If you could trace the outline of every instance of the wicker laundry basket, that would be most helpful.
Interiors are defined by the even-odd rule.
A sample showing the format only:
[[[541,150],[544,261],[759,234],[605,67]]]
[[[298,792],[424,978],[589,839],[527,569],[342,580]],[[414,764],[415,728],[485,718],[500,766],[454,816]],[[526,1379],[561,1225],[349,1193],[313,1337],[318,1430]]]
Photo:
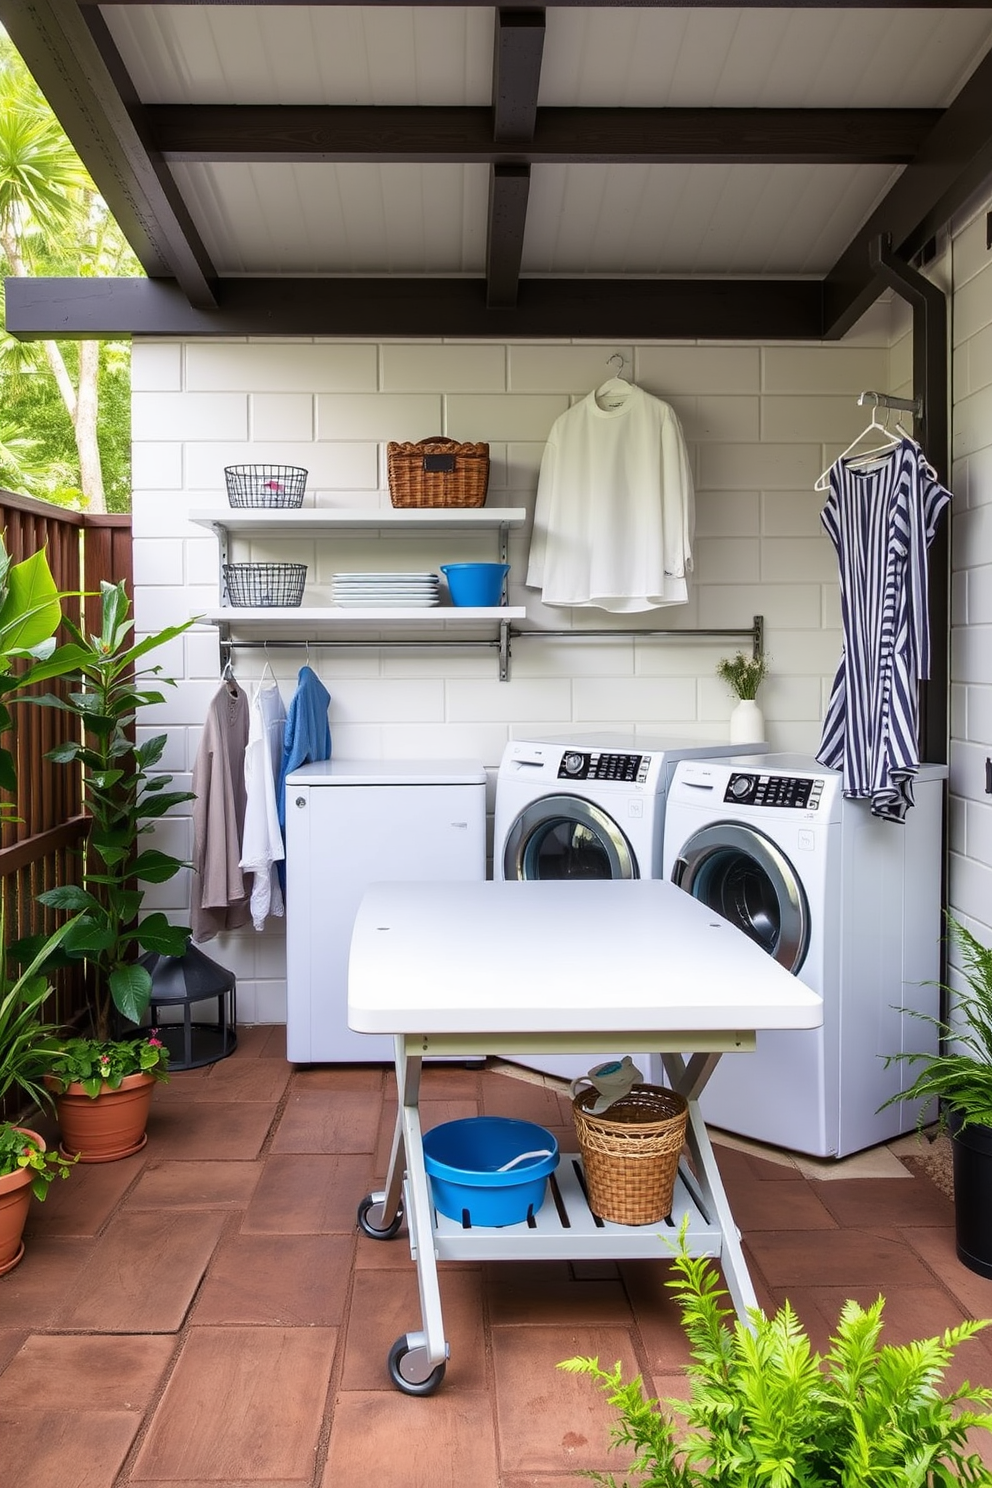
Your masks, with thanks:
[[[462,443],[440,435],[414,442],[389,442],[387,449],[387,467],[391,504],[400,508],[470,508],[484,506],[489,476],[489,445],[485,443]]]
[[[585,1172],[590,1210],[600,1218],[629,1226],[659,1222],[671,1213],[675,1180],[686,1128],[688,1109],[684,1098],[668,1088],[636,1083],[627,1095],[617,1100],[602,1115],[590,1112],[599,1092],[594,1088],[583,1090],[573,1100],[573,1115]]]

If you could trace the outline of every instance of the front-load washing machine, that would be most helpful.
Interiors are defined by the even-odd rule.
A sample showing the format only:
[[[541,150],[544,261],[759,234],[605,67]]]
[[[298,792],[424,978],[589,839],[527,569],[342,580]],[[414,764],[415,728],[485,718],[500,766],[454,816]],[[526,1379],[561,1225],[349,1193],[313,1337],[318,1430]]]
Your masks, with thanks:
[[[871,816],[868,802],[844,799],[841,775],[802,755],[771,754],[710,761],[685,760],[675,770],[667,804],[663,873],[747,934],[823,998],[823,1026],[810,1032],[760,1032],[755,1053],[726,1056],[701,1097],[702,1114],[715,1126],[764,1142],[813,1155],[842,1157],[914,1128],[919,1107],[902,1102],[878,1111],[905,1084],[905,1068],[885,1064],[886,1055],[936,1049],[935,1029],[912,1013],[938,1013],[942,820],[946,766],[922,765],[914,787],[916,803],[902,825]]]
[[[710,741],[677,739],[642,739],[626,733],[576,733],[565,736],[511,741],[505,748],[497,778],[494,823],[493,877],[498,880],[658,878],[661,873],[666,798],[677,761],[689,758],[713,758],[739,752],[740,746]],[[532,1056],[521,1060],[530,1066],[570,1079],[582,1073],[598,1061],[593,1057]]]

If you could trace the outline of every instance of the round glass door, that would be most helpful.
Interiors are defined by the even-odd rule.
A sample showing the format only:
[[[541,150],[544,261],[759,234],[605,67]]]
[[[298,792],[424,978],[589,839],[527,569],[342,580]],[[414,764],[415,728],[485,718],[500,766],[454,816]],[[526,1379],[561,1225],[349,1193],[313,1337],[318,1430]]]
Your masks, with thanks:
[[[730,822],[713,823],[692,836],[683,847],[670,875],[675,883],[744,932],[788,971],[797,973],[805,960],[809,943],[809,907],[801,882],[788,858],[774,842],[759,830]]]
[[[504,878],[508,880],[631,879],[639,877],[631,847],[617,824],[604,812],[588,801],[566,795],[556,795],[533,802],[518,815],[507,835],[503,860]]]

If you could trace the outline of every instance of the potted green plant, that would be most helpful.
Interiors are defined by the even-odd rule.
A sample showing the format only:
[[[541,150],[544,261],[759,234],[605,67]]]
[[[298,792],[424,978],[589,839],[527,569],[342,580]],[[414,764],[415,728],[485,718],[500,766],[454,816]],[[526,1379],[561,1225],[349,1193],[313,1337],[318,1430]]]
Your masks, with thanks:
[[[620,1416],[611,1431],[613,1445],[633,1448],[634,1458],[628,1470],[646,1488],[845,1488],[946,1488],[957,1482],[988,1488],[992,1478],[969,1435],[977,1428],[992,1430],[992,1390],[965,1384],[941,1394],[939,1386],[957,1348],[988,1324],[967,1320],[937,1337],[902,1345],[880,1345],[883,1298],[866,1308],[846,1301],[825,1359],[816,1354],[788,1302],[769,1318],[755,1308],[747,1325],[737,1319],[731,1328],[718,1273],[709,1260],[687,1256],[683,1240],[668,1284],[678,1299],[693,1361],[688,1367],[689,1399],[664,1402],[645,1396],[640,1376],[624,1383],[620,1364],[604,1370],[596,1358],[578,1357],[558,1367],[595,1378]],[[586,1471],[593,1481],[616,1488],[614,1475]]]
[[[922,1101],[917,1122],[921,1130],[936,1103],[939,1126],[949,1131],[952,1149],[957,1255],[964,1265],[984,1276],[992,1278],[992,952],[950,914],[946,920],[949,939],[957,954],[964,983],[962,991],[942,983],[947,1002],[946,1018],[912,1010],[914,1015],[937,1029],[938,1052],[897,1053],[886,1058],[886,1066],[903,1062],[916,1074],[908,1088],[889,1099],[885,1105],[900,1101]]]
[[[174,806],[192,799],[192,792],[169,790],[173,776],[155,771],[168,739],[164,733],[136,745],[131,734],[140,709],[163,701],[162,687],[176,685],[158,665],[140,666],[148,653],[185,632],[191,620],[133,642],[129,601],[123,584],[101,584],[101,633],[87,636],[69,620],[65,623],[74,643],[65,649],[71,685],[66,699],[50,695],[33,701],[60,711],[70,726],[70,736],[47,756],[71,768],[82,768],[84,805],[91,820],[84,851],[82,884],[61,886],[39,894],[39,902],[74,916],[72,925],[47,965],[80,960],[88,962],[90,997],[87,1053],[76,1038],[51,1076],[62,1123],[67,1097],[85,1096],[91,1103],[107,1097],[120,1112],[132,1106],[127,1129],[121,1126],[110,1143],[70,1145],[86,1161],[104,1161],[136,1150],[144,1144],[148,1102],[130,1097],[137,1086],[148,1094],[165,1067],[157,1041],[144,1037],[121,1041],[121,1020],[139,1026],[150,1002],[151,975],[137,959],[141,950],[180,957],[188,945],[190,928],[172,925],[161,911],[139,919],[144,884],[168,881],[186,864],[158,848],[142,848],[141,838]],[[107,1054],[122,1082],[65,1081],[67,1069],[97,1069]],[[20,956],[35,954],[36,938],[18,944]],[[125,1073],[120,1063],[128,1047],[133,1067]],[[140,1118],[140,1133],[132,1126]]]
[[[132,1154],[145,1145],[147,1121],[155,1082],[167,1080],[169,1053],[154,1029],[133,1038],[98,1040],[84,1036],[62,1040],[47,1077],[49,1089],[54,1091],[63,1151],[88,1163],[111,1161]]]
[[[0,1123],[0,1277],[13,1269],[23,1257],[24,1245],[22,1237],[32,1195],[43,1202],[47,1194],[49,1185],[57,1177],[66,1178],[72,1163],[58,1153],[48,1151],[45,1142],[37,1132],[4,1121]]]
[[[762,653],[751,657],[739,650],[732,658],[722,658],[717,665],[717,675],[726,683],[738,700],[730,719],[730,742],[740,744],[763,742],[765,735],[764,717],[756,701],[758,689],[768,673],[768,658]]]
[[[5,955],[0,952],[0,1103],[5,1109],[13,1096],[28,1105],[44,1108],[52,1103],[43,1079],[53,1060],[59,1057],[58,1027],[42,1019],[43,1006],[52,989],[38,968],[69,930],[68,921],[47,940],[32,963],[11,980]],[[13,1268],[25,1253],[21,1238],[32,1193],[42,1201],[46,1196],[49,1183],[57,1176],[66,1177],[71,1163],[57,1153],[48,1151],[40,1134],[28,1127],[7,1119],[0,1120],[0,1275]],[[0,903],[0,946],[3,942],[3,911]]]

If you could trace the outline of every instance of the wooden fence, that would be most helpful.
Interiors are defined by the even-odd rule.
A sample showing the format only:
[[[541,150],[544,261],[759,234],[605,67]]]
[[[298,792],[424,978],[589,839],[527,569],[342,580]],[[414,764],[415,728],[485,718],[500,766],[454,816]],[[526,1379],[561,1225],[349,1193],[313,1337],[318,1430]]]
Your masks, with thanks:
[[[14,719],[13,742],[7,742],[15,754],[17,775],[16,820],[0,827],[0,892],[5,915],[7,940],[55,928],[56,915],[37,903],[37,895],[48,888],[81,881],[81,845],[87,831],[78,770],[46,761],[45,753],[65,738],[66,719],[58,710],[14,703],[11,708]],[[44,547],[58,588],[69,597],[63,600],[63,610],[87,631],[99,629],[99,582],[124,580],[132,595],[131,516],[91,516],[0,490],[0,528],[11,560],[17,562]],[[53,1007],[48,1012],[53,1021],[66,1022],[84,1005],[84,967],[78,964],[57,974]],[[57,681],[40,685],[38,692],[57,692],[67,684]]]

